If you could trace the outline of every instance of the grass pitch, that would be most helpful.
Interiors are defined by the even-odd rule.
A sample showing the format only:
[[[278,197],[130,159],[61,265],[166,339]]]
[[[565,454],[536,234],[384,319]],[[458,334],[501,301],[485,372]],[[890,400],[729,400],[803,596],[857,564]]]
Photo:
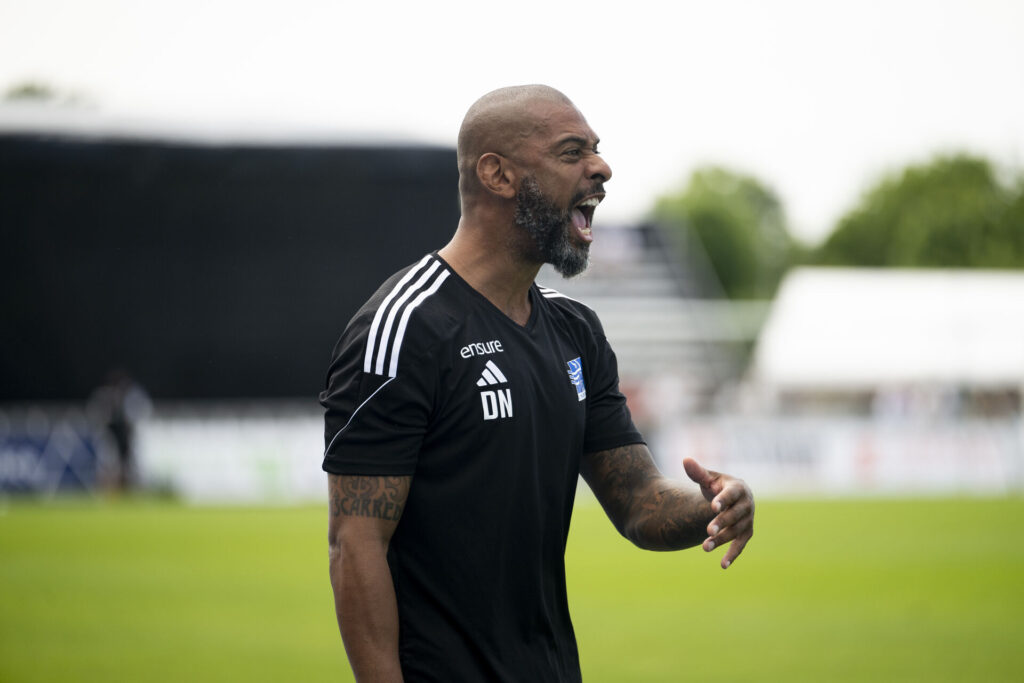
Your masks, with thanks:
[[[584,498],[577,507],[567,555],[570,595],[585,681],[913,681],[1020,680],[1024,672],[1024,546],[1017,535],[1024,526],[1024,499],[792,502],[760,502],[755,536],[742,557],[726,572],[716,565],[721,552],[652,553],[640,551],[618,537],[595,503]],[[193,508],[166,502],[75,502],[48,503],[0,502],[0,681],[351,681],[334,618],[326,567],[326,512],[321,508]]]

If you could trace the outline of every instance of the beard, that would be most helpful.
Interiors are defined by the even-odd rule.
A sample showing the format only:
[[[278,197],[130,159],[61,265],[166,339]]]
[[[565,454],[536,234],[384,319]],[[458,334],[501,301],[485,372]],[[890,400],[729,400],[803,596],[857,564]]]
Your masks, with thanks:
[[[589,243],[577,244],[570,239],[569,227],[572,223],[571,209],[588,194],[582,193],[574,198],[569,207],[563,210],[546,197],[533,176],[526,176],[517,194],[514,221],[530,238],[529,249],[525,256],[551,265],[565,278],[571,278],[583,272],[589,265]]]

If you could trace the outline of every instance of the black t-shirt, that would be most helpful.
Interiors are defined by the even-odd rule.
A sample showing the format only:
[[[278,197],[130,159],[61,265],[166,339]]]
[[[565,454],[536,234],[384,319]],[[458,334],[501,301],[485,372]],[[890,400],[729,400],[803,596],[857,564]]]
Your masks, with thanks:
[[[616,361],[595,313],[582,304],[536,284],[530,288],[531,316],[525,327],[515,323],[452,271],[436,253],[391,277],[351,320],[336,348],[321,401],[326,410],[324,470],[341,475],[412,475],[408,500],[387,552],[399,609],[400,659],[407,681],[571,681],[580,679],[578,655],[566,598],[564,553],[582,454],[642,441],[619,390]]]

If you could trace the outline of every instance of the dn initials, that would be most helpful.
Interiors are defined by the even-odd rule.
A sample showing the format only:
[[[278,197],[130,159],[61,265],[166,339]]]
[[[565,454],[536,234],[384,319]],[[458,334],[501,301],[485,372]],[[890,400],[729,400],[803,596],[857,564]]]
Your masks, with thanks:
[[[513,416],[513,409],[510,389],[500,389],[496,391],[485,391],[480,394],[483,411],[484,420],[493,420],[499,418],[507,418]]]

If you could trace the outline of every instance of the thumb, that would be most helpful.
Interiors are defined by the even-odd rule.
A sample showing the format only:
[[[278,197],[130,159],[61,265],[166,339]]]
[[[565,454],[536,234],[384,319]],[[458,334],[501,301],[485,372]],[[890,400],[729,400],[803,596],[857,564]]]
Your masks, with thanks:
[[[684,470],[689,478],[696,483],[702,486],[709,486],[713,479],[712,474],[693,458],[688,457],[683,459]]]

